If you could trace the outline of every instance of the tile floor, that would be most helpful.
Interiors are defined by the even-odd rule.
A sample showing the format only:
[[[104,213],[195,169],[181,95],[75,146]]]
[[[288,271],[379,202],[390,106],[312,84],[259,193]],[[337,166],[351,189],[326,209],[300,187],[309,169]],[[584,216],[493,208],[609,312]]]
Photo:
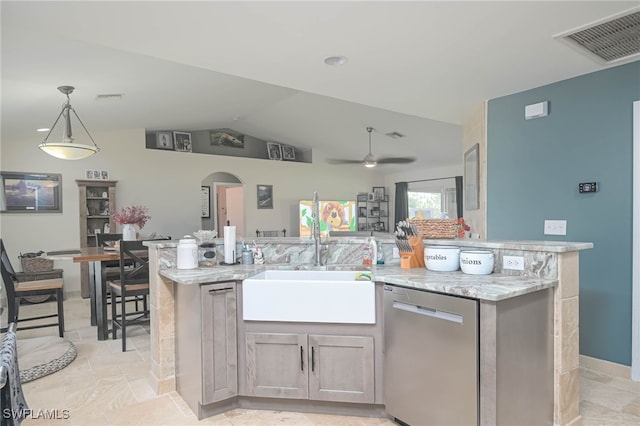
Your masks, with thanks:
[[[189,425],[202,424],[225,425],[273,425],[280,424],[315,425],[395,425],[389,419],[382,419],[272,411],[244,410],[238,409],[199,421],[176,392],[157,396],[150,387],[146,376],[149,368],[150,344],[147,330],[139,326],[130,331],[127,353],[122,353],[120,340],[96,341],[96,328],[89,326],[89,303],[87,299],[73,298],[65,301],[66,337],[76,345],[78,356],[72,364],[59,372],[23,385],[23,389],[30,408],[56,414],[59,419],[43,419],[35,414],[23,422],[24,426],[67,425]],[[580,382],[581,399],[580,408],[584,426],[640,425],[640,383],[625,379],[605,375],[591,370],[581,369]],[[18,332],[18,339],[56,334],[54,327]],[[24,316],[54,309],[53,303],[38,304],[21,307]]]

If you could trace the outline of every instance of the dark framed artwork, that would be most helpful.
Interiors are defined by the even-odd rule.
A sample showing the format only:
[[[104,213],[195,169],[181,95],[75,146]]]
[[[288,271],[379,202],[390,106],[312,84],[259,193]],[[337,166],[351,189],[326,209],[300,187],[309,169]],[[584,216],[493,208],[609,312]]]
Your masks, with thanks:
[[[174,146],[173,136],[171,132],[167,131],[163,131],[161,132],[156,132],[156,148],[160,149],[173,150]]]
[[[191,133],[175,131],[173,132],[174,138],[174,147],[175,151],[188,152],[192,152]]]
[[[210,218],[210,187],[208,186],[201,186],[201,218]]]
[[[479,209],[479,144],[475,144],[472,148],[465,152],[464,157],[464,210],[475,210]]]
[[[374,201],[383,201],[385,197],[385,188],[383,187],[374,187],[373,186],[372,191],[374,195]]]
[[[282,145],[282,156],[283,160],[295,160],[295,148],[289,145]]]
[[[5,212],[27,213],[42,212],[58,213],[62,212],[62,174],[33,173],[11,172],[0,172],[1,189],[0,198],[0,211]]]
[[[273,209],[273,185],[265,185],[257,184],[257,209]]]
[[[271,142],[267,142],[267,147],[268,155],[269,159],[274,160],[282,160],[282,148],[280,144],[279,143]]]

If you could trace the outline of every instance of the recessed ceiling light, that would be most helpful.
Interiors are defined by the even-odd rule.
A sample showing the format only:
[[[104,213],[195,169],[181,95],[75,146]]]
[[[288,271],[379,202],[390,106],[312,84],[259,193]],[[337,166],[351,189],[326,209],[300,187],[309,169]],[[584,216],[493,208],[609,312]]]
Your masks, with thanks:
[[[38,127],[37,132],[46,132],[50,130],[50,128],[39,128]]]
[[[331,56],[324,58],[324,60],[325,64],[333,66],[338,66],[343,65],[347,62],[347,58],[344,56]]]

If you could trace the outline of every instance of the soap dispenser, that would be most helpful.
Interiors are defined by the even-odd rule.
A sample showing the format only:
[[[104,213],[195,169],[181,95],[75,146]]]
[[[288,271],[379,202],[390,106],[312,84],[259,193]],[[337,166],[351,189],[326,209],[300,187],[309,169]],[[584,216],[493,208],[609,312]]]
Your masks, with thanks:
[[[377,243],[377,257],[376,262],[378,265],[382,265],[385,263],[383,247],[382,248],[382,244],[379,240]]]
[[[369,239],[369,249],[371,261],[371,264],[376,264],[378,255],[377,254],[377,244],[375,239],[372,235]]]

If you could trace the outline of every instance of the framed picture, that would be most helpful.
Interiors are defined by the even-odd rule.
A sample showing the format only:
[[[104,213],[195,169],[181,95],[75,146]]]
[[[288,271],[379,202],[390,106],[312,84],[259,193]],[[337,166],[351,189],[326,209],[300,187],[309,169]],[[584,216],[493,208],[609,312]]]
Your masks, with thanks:
[[[283,160],[295,160],[295,151],[294,147],[287,145],[282,145],[282,156]]]
[[[475,210],[479,209],[479,144],[475,144],[472,148],[465,152],[464,157],[464,204],[463,206],[465,210]]]
[[[1,191],[0,198],[0,211],[22,213],[41,212],[62,213],[62,174],[56,174],[26,173],[16,172],[0,172]]]
[[[100,179],[103,180],[109,180],[109,172],[104,170],[103,170],[101,171],[100,172]]]
[[[244,148],[244,143],[245,135],[235,131],[231,129],[218,129],[210,131],[210,144],[213,146],[222,146],[240,148]]]
[[[156,132],[156,148],[162,149],[173,150],[174,148],[173,136],[171,132],[161,132]]]
[[[201,186],[201,218],[210,218],[210,187],[208,186]]]
[[[372,189],[374,196],[374,201],[383,201],[385,197],[385,188],[383,187],[373,187]]]
[[[174,140],[174,147],[175,151],[188,152],[192,152],[191,133],[185,132],[180,132],[176,131],[173,132]]]
[[[93,180],[94,178],[94,171],[92,170],[85,170],[85,178],[89,180]]]
[[[273,185],[262,185],[258,184],[257,187],[257,209],[273,209]]]
[[[269,159],[274,160],[282,160],[282,148],[280,144],[278,143],[271,142],[267,142],[267,147],[268,155]]]

